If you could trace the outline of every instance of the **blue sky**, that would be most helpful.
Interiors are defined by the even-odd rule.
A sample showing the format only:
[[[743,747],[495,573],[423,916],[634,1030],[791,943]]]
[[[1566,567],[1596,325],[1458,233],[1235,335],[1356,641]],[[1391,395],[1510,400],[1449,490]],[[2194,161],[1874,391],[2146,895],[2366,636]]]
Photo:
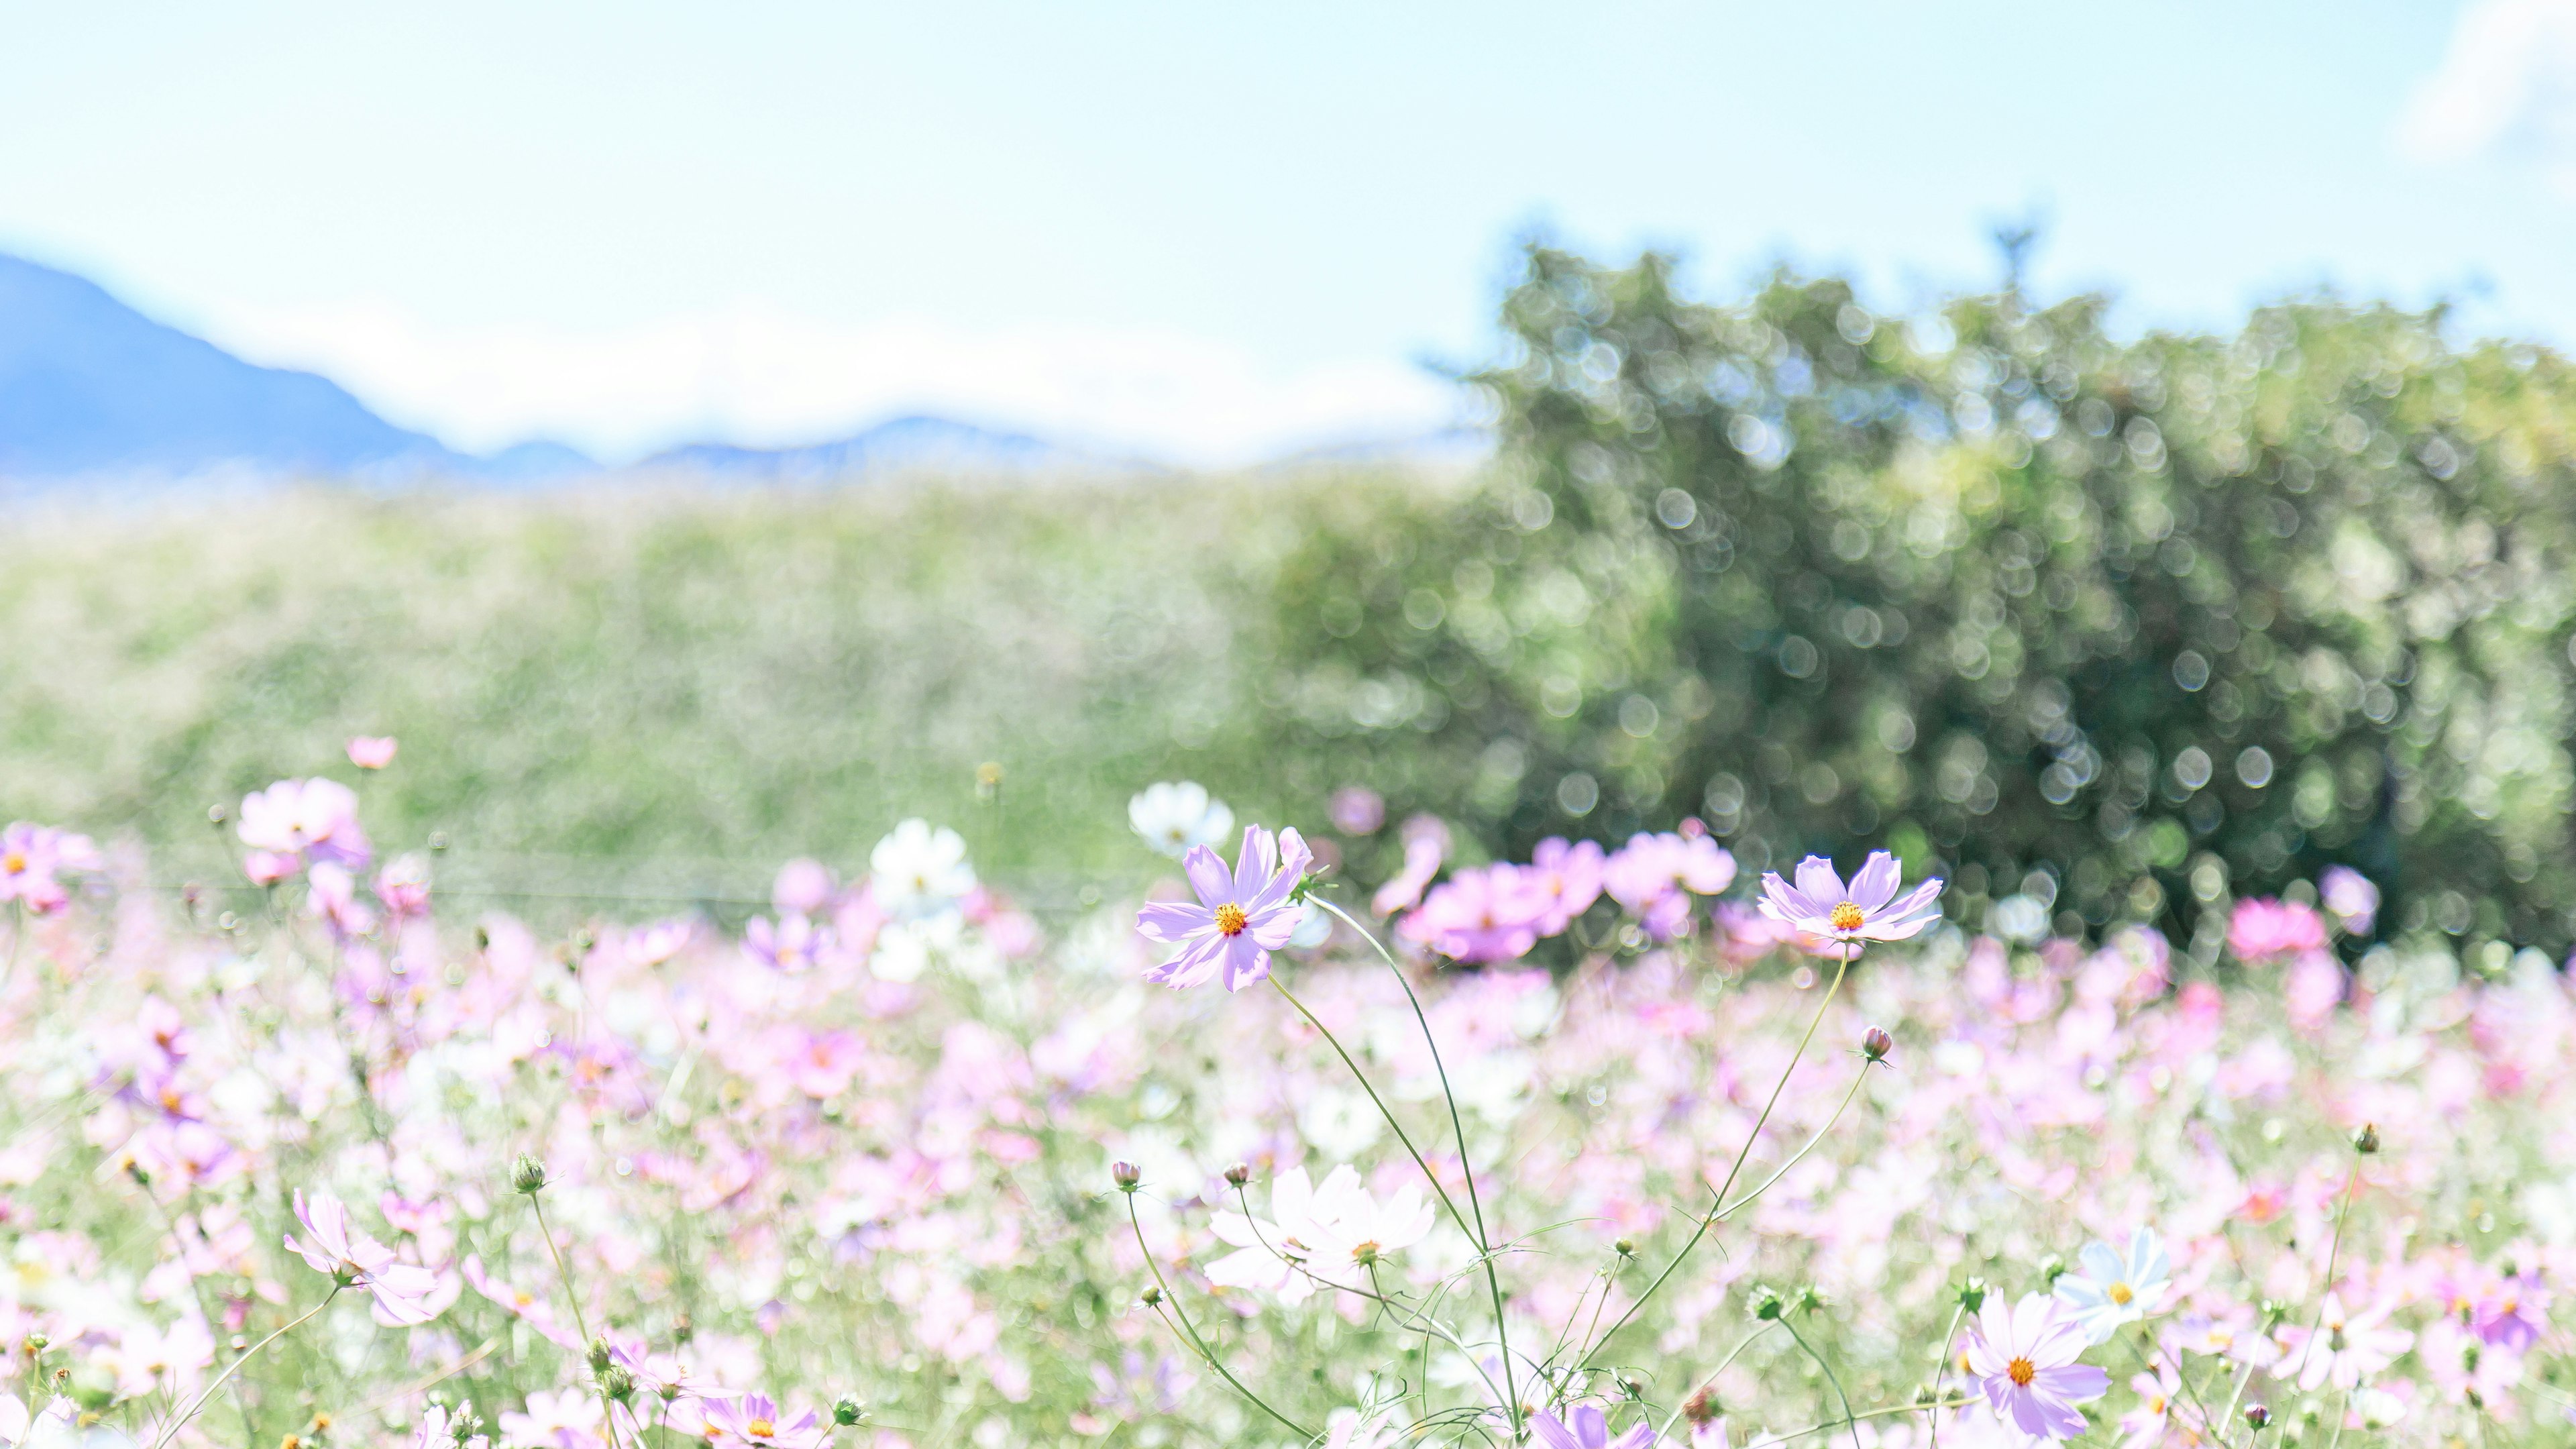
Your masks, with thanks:
[[[1480,356],[1514,236],[1535,225],[1600,253],[1679,247],[1707,290],[1725,292],[1774,257],[1853,272],[1889,308],[1994,277],[1993,225],[2034,212],[2046,221],[2037,285],[2115,290],[2126,325],[2228,326],[2250,302],[2322,283],[2411,302],[2463,297],[2476,328],[2576,338],[2576,0],[2076,6],[2002,3],[1720,4],[790,4],[51,6],[0,2],[0,247],[90,274],[145,308],[257,358],[326,370],[390,416],[481,449],[543,432],[616,457],[684,437],[809,441],[916,406],[1225,462],[1319,439],[1425,427],[1453,405],[1416,362]]]

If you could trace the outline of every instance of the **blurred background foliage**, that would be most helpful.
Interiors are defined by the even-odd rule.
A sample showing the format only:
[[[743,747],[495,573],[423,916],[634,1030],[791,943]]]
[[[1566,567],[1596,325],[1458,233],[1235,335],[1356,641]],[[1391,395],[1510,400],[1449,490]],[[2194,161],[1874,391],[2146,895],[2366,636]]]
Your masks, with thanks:
[[[2099,297],[2038,303],[2011,286],[1905,319],[1870,312],[1841,280],[1781,274],[1725,306],[1678,295],[1667,257],[1612,268],[1539,245],[1504,299],[1499,359],[1469,380],[1491,407],[1499,453],[1474,477],[1363,467],[1209,478],[948,482],[774,492],[382,497],[321,488],[160,508],[22,511],[0,545],[0,812],[139,840],[172,876],[226,868],[205,810],[285,774],[354,773],[338,747],[360,731],[399,735],[401,761],[363,786],[383,849],[447,843],[442,880],[497,895],[757,900],[777,859],[807,852],[849,869],[893,819],[922,813],[965,828],[982,864],[1043,902],[1153,868],[1124,832],[1125,797],[1153,778],[1200,778],[1250,818],[1319,822],[1330,790],[1364,782],[1390,799],[1386,828],[1329,844],[1366,881],[1385,871],[1402,817],[1427,810],[1460,826],[1463,854],[1518,854],[1549,833],[1613,839],[1699,816],[1753,869],[1883,842],[1954,877],[1953,912],[1974,924],[2006,897],[2064,930],[2149,919],[2211,947],[2217,905],[2347,862],[2389,893],[2385,924],[2567,948],[2571,911],[2571,376],[2542,348],[2447,338],[2442,317],[2318,298],[2259,310],[2236,337],[2114,335]]]
[[[2387,930],[2434,927],[2565,948],[2570,938],[2571,437],[2576,395],[2563,360],[2530,345],[2450,343],[2440,317],[2320,298],[2259,310],[2237,337],[2112,336],[2096,296],[2039,305],[2011,286],[1909,321],[1872,314],[1842,281],[1778,274],[1736,306],[1677,296],[1668,257],[1612,268],[1539,246],[1503,306],[1507,353],[1472,381],[1491,399],[1503,441],[1488,487],[1447,507],[1322,510],[1282,574],[1277,714],[1283,758],[1329,756],[1333,742],[1366,739],[1380,785],[1403,806],[1462,812],[1504,853],[1556,832],[1606,837],[1699,815],[1754,869],[1882,841],[1953,876],[1952,912],[1974,925],[2007,896],[2024,920],[2068,930],[2149,919],[2214,952],[2220,904],[2346,862],[2388,892]]]

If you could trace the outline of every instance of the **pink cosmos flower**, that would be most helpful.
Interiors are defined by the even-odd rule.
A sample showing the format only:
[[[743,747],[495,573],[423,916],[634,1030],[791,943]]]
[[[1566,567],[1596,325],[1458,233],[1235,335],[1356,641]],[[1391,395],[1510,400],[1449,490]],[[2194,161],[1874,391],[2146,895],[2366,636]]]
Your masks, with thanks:
[[[89,838],[21,821],[0,830],[0,902],[18,901],[35,914],[47,914],[62,908],[70,897],[58,877],[62,871],[86,871],[100,869],[101,862]]]
[[[2315,910],[2299,902],[2264,898],[2239,901],[2231,915],[2227,935],[2229,948],[2242,962],[2259,965],[2304,952],[2323,950],[2327,941],[2325,923]]]
[[[2277,1331],[2286,1350],[2274,1373],[2284,1379],[2295,1375],[2302,1392],[2313,1392],[2330,1381],[2337,1387],[2348,1390],[2358,1387],[2364,1379],[2389,1366],[2413,1345],[2413,1333],[2385,1326],[2394,1305],[2386,1303],[2358,1315],[2349,1313],[2338,1294],[2330,1292],[2324,1298],[2322,1315],[2312,1336],[2306,1324],[2285,1324]]]
[[[2101,1396],[2110,1383],[2105,1370],[2076,1361],[2087,1345],[2083,1327],[2059,1315],[2055,1300],[2042,1294],[2027,1294],[2008,1310],[1997,1295],[1988,1299],[1966,1341],[1966,1358],[1995,1414],[2012,1422],[2027,1435],[2064,1440],[2085,1432],[2087,1421],[2076,1405]],[[1894,878],[1892,861],[1887,876]]]
[[[279,856],[328,860],[352,869],[364,869],[372,850],[357,821],[356,793],[337,781],[319,777],[306,780],[282,780],[243,799],[236,833],[247,846]]]
[[[1557,836],[1538,842],[1530,864],[1522,873],[1522,881],[1540,910],[1535,926],[1540,936],[1549,938],[1562,933],[1599,898],[1603,888],[1605,854],[1599,843],[1587,840],[1570,844]]]
[[[291,1234],[283,1242],[317,1271],[329,1274],[346,1286],[363,1288],[374,1297],[376,1318],[389,1326],[407,1326],[430,1322],[440,1310],[429,1305],[441,1286],[438,1275],[426,1268],[397,1262],[393,1250],[352,1229],[344,1206],[329,1192],[318,1193],[309,1201],[299,1188],[293,1198],[294,1214],[304,1227],[308,1241],[300,1244]]]
[[[431,895],[431,868],[426,857],[412,853],[397,857],[378,873],[373,884],[374,892],[390,913],[399,918],[424,916],[428,914]]]
[[[1383,884],[1372,898],[1371,907],[1378,915],[1387,915],[1416,906],[1447,855],[1451,837],[1445,824],[1431,815],[1418,815],[1408,820],[1403,827],[1404,856],[1398,874]]]
[[[809,969],[831,945],[831,930],[800,914],[784,915],[775,925],[764,918],[754,918],[745,929],[743,945],[746,952],[767,966],[790,973]]]
[[[1497,863],[1483,868],[1459,872],[1430,893],[1423,906],[1403,919],[1399,933],[1461,963],[1483,963],[1516,959],[1528,953],[1540,936],[1538,925],[1548,907],[1531,891],[1522,871],[1509,863]]]
[[[1944,882],[1937,877],[1926,880],[1900,898],[1896,895],[1902,881],[1901,862],[1886,851],[1872,851],[1847,888],[1828,859],[1810,855],[1796,866],[1796,886],[1788,885],[1775,871],[1764,874],[1760,906],[1765,915],[1799,931],[1849,944],[1864,940],[1893,941],[1912,938],[1940,918],[1939,901]]]
[[[782,915],[819,915],[830,904],[836,891],[836,885],[830,870],[820,862],[807,858],[796,858],[782,865],[773,886],[772,906]]]
[[[1530,1418],[1530,1427],[1537,1440],[1551,1449],[1651,1449],[1657,1440],[1651,1423],[1642,1421],[1614,1440],[1610,1436],[1606,1417],[1600,1409],[1590,1404],[1573,1409],[1571,1425],[1548,1411],[1539,1411]]]
[[[746,1394],[739,1397],[708,1402],[704,1413],[710,1443],[754,1449],[819,1449],[831,1436],[811,1409],[789,1421],[774,1401],[760,1394]]]
[[[597,1397],[575,1387],[555,1392],[537,1391],[528,1395],[524,1412],[503,1411],[498,1417],[503,1443],[534,1449],[608,1449],[601,1403]]]
[[[366,770],[380,770],[389,766],[397,755],[398,743],[394,737],[356,736],[347,743],[347,755],[353,765]]]
[[[1212,848],[1194,846],[1181,862],[1198,902],[1149,902],[1138,913],[1138,931],[1151,940],[1183,947],[1173,958],[1146,972],[1146,979],[1182,990],[1222,976],[1228,991],[1238,991],[1268,976],[1270,953],[1287,945],[1301,918],[1302,907],[1291,899],[1313,857],[1296,829],[1285,829],[1275,836],[1259,826],[1247,827],[1237,862],[1231,874]]]

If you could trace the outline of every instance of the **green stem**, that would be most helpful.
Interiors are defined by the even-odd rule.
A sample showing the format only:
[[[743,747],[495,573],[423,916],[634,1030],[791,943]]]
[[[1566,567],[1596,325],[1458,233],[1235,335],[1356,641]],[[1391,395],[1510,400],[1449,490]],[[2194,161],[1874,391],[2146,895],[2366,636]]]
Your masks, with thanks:
[[[1763,1129],[1827,1011],[1836,998],[1857,950],[1848,942],[1835,977],[1732,1165],[1714,1195],[1711,1211],[1700,1217],[1693,1233],[1665,1269],[1592,1346],[1577,1365],[1578,1370],[1589,1367],[1592,1360],[1643,1308],[1686,1260],[1722,1213],[1725,1197],[1761,1135]]]
[[[1850,1402],[1830,1364],[1797,1331],[1784,1315],[1779,1321],[1798,1345],[1824,1372],[1844,1410],[1845,1421],[1851,1432],[1855,1449],[1862,1449],[1857,1430],[1857,1416],[1853,1413]]]
[[[1474,1237],[1483,1263],[1496,1324],[1498,1351],[1504,1369],[1507,1411],[1516,1437],[1521,1430],[1522,1422],[1502,1294],[1459,1110],[1434,1036],[1417,994],[1394,957],[1377,937],[1334,904],[1312,896],[1320,907],[1367,939],[1403,989],[1434,1062],[1452,1125],[1463,1177],[1475,1221]]]
[[[527,1195],[537,1223],[557,1269],[576,1323],[576,1327],[587,1353],[594,1340],[587,1327],[580,1296],[569,1274],[566,1263],[543,1215],[541,1199],[535,1192]],[[614,1407],[599,1374],[595,1370],[590,1376],[603,1411],[603,1429],[613,1448],[623,1444],[614,1421]]]
[[[243,1363],[248,1361],[285,1334],[316,1317],[334,1301],[345,1285],[336,1282],[332,1290],[321,1302],[301,1316],[278,1328],[236,1358],[189,1403],[188,1407],[168,1424],[154,1439],[151,1449],[165,1449],[178,1430],[194,1418],[214,1392],[228,1382]]]
[[[2303,1340],[2300,1357],[2295,1369],[2302,1375],[2312,1356],[2326,1310],[2324,1299],[2333,1292],[2334,1271],[2339,1255],[2340,1240],[2357,1183],[2360,1161],[2356,1154],[2338,1210],[2324,1276],[2321,1281],[2320,1304],[2308,1333]],[[2296,1377],[2292,1373],[2282,1377]]]
[[[1772,1325],[1767,1322],[1758,1327],[1727,1354],[1693,1390],[1691,1395],[1686,1395],[1667,1418],[1657,1436],[1656,1442],[1660,1443],[1669,1435],[1681,1416],[1691,1397],[1700,1391],[1713,1385],[1738,1356],[1766,1331]]]
[[[1133,1195],[1128,1193],[1127,1204],[1133,1233],[1149,1270],[1178,1323],[1178,1332],[1198,1353],[1204,1361],[1244,1398],[1305,1440],[1312,1441],[1316,1435],[1271,1406],[1241,1382],[1216,1356],[1190,1322],[1185,1310],[1160,1271],[1159,1264],[1143,1237]]]
[[[1935,1400],[1927,1403],[1892,1406],[1849,1415],[1844,1419],[1830,1419],[1778,1437],[1778,1442],[1788,1442],[1813,1434],[1830,1430],[1835,1424],[1926,1411],[1937,1413],[1939,1410],[1969,1407],[1980,1401],[1975,1396],[1949,1400]]]
[[[1967,1309],[1963,1299],[1954,1305],[1954,1312],[1936,1359],[1936,1371],[1931,1390],[1933,1399],[1937,1401],[1940,1397],[1957,1329]],[[1928,1437],[1933,1449],[1937,1449],[1937,1440],[1939,1417],[1936,1411],[1928,1421]]]

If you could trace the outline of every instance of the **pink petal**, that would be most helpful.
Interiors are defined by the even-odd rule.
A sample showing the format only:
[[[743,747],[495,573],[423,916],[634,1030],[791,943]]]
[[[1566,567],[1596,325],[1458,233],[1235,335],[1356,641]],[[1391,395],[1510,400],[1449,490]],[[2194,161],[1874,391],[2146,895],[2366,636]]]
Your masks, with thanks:
[[[1183,856],[1182,867],[1201,903],[1212,911],[1216,906],[1236,900],[1233,881],[1220,857],[1208,846],[1195,846]]]
[[[1829,911],[1847,898],[1843,882],[1829,860],[1820,856],[1810,855],[1801,860],[1796,869],[1796,881],[1799,891],[1818,906],[1819,914]]]
[[[1868,914],[1877,912],[1893,898],[1901,882],[1900,865],[1890,853],[1882,850],[1870,852],[1864,864],[1850,883],[1850,900]]]
[[[1179,944],[1195,934],[1213,928],[1213,912],[1205,906],[1176,902],[1151,902],[1139,909],[1137,931],[1149,939],[1168,944]]]

